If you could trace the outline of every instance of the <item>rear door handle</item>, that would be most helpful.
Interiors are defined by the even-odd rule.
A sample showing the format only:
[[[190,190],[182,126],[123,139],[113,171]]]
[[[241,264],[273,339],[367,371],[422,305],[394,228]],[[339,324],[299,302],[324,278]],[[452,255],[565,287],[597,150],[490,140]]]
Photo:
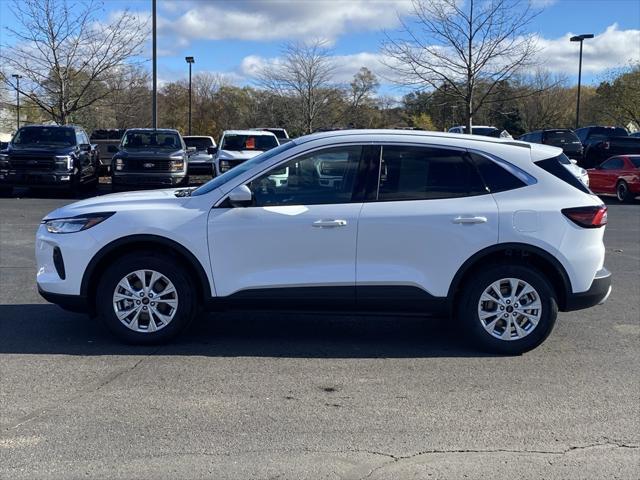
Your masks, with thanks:
[[[453,223],[460,224],[470,224],[485,223],[488,221],[486,217],[482,216],[478,216],[468,217],[459,216],[452,219]]]
[[[326,220],[318,220],[313,222],[312,226],[319,228],[331,228],[342,227],[347,225],[347,220],[338,219]]]

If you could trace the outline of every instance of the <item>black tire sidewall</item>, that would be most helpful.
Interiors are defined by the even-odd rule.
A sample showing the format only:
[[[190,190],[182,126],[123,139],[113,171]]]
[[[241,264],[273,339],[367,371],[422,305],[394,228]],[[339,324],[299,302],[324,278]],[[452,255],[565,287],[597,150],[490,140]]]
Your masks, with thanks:
[[[619,201],[623,203],[625,203],[629,201],[629,188],[625,181],[620,181],[616,186],[616,196]],[[621,197],[619,193],[619,189],[623,184],[625,187],[625,194]]]
[[[531,266],[511,265],[494,265],[476,273],[467,284],[462,288],[460,308],[458,312],[459,319],[469,339],[482,350],[497,354],[516,355],[526,352],[538,346],[549,336],[555,324],[558,309],[556,296],[549,282],[541,272]],[[481,324],[477,311],[480,297],[486,288],[492,283],[502,278],[518,278],[530,284],[539,293],[542,306],[542,316],[534,331],[520,340],[513,340],[507,341],[498,339],[490,335]]]
[[[109,330],[120,339],[128,343],[137,344],[157,344],[166,342],[175,337],[189,325],[196,310],[196,304],[195,289],[191,280],[183,269],[171,259],[163,255],[139,254],[132,254],[121,257],[104,271],[97,287],[96,304],[98,315]],[[178,309],[172,321],[165,327],[155,332],[149,333],[136,332],[123,325],[117,317],[114,310],[112,300],[114,290],[118,282],[126,275],[136,270],[144,269],[154,270],[164,275],[173,283],[178,295]]]

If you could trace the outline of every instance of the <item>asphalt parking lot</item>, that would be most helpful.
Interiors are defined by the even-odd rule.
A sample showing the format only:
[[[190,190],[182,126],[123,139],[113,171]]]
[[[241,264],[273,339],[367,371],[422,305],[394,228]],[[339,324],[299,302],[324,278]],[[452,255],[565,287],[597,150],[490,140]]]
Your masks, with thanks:
[[[0,198],[0,478],[196,478],[237,479],[370,478],[574,479],[639,478],[640,463],[640,202],[622,206],[611,200],[606,234],[607,266],[614,274],[614,290],[607,304],[585,311],[561,314],[554,333],[539,349],[519,357],[486,356],[466,347],[455,328],[442,321],[414,318],[222,313],[201,318],[188,333],[172,345],[150,348],[124,346],[113,340],[99,323],[45,303],[35,289],[34,232],[45,213],[72,200],[52,193],[41,199],[26,191],[18,191],[10,198]]]

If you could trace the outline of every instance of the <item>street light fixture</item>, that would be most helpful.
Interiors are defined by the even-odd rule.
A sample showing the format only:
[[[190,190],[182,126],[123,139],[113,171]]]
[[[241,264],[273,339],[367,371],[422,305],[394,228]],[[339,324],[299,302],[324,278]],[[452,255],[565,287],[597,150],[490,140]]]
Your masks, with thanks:
[[[189,102],[188,125],[188,135],[192,135],[192,65],[195,61],[193,56],[186,56],[185,59],[189,66]]]
[[[20,100],[19,85],[20,79],[24,77],[18,74],[12,74],[12,77],[16,79],[16,93],[17,115],[16,121],[17,125],[17,129],[21,128],[20,127]]]
[[[580,34],[582,35],[577,35],[570,38],[570,42],[580,42],[579,65],[578,89],[577,94],[576,119],[575,126],[576,130],[579,126],[580,99],[581,85],[582,54],[583,50],[583,40],[588,39],[594,38],[594,34]]]

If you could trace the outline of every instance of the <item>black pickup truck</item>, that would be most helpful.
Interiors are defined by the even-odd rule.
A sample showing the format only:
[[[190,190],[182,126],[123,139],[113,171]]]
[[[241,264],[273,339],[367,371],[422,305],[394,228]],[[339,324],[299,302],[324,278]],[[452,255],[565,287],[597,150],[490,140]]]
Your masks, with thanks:
[[[187,173],[188,161],[187,148],[182,137],[176,129],[129,129],[125,133],[118,147],[109,146],[109,151],[114,154],[111,165],[112,190],[116,191],[129,187],[142,187],[146,186],[165,187],[188,185],[189,179]]]
[[[621,127],[595,126],[587,126],[574,131],[582,143],[584,150],[583,159],[578,164],[584,168],[593,168],[599,165],[607,159],[613,156],[629,154],[640,154],[640,138],[629,136],[627,130]]]
[[[81,127],[69,125],[60,126],[54,125],[31,125],[20,128],[6,148],[0,152],[0,192],[10,193],[14,186],[65,188],[73,192],[82,186],[97,187],[99,180],[99,164],[98,151],[89,142],[87,135]]]

